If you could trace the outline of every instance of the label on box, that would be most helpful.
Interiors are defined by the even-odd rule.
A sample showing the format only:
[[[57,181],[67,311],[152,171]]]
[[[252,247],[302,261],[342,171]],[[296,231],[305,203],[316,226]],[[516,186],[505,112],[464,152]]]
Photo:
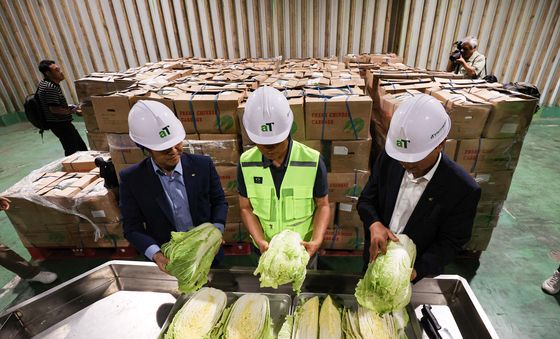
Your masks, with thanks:
[[[477,174],[475,180],[477,183],[484,182],[489,182],[491,177],[491,175],[489,174]]]
[[[105,218],[106,216],[105,211],[103,210],[98,210],[94,211],[91,211],[93,217],[96,218]]]
[[[339,210],[346,212],[352,212],[352,204],[340,203],[339,204]]]
[[[334,146],[333,150],[333,154],[336,155],[348,155],[349,153],[349,151],[347,147],[343,146]]]
[[[518,127],[518,123],[504,123],[500,131],[500,133],[511,134],[516,132]]]

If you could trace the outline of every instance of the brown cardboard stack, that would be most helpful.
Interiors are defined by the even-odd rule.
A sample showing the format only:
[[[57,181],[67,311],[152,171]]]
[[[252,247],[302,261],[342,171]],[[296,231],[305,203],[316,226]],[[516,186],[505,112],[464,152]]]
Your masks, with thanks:
[[[130,246],[123,236],[120,211],[118,207],[117,199],[114,192],[104,187],[104,180],[95,174],[87,173],[50,172],[40,173],[27,176],[3,194],[12,201],[11,207],[7,214],[22,241],[26,247],[57,248],[61,247],[72,248],[97,247],[123,247]],[[100,230],[102,238],[95,241],[95,226]]]
[[[333,226],[328,228],[321,248],[337,250],[362,250],[364,241],[364,229],[356,208],[356,202],[342,203],[337,203],[335,213],[336,211],[335,220]]]
[[[400,64],[383,63],[375,65],[368,64],[366,56],[353,56],[352,67],[360,67],[364,70],[367,90],[373,100],[373,109],[371,130],[374,136],[374,147],[379,153],[384,147],[387,130],[393,113],[404,100],[420,93],[427,93],[441,101],[452,120],[452,127],[443,151],[472,175],[482,188],[480,207],[474,225],[473,236],[466,249],[477,251],[485,250],[498,219],[502,204],[506,198],[514,171],[520,154],[524,136],[530,124],[536,103],[535,99],[524,95],[503,90],[500,83],[488,83],[481,79],[461,79],[460,75],[416,69]]]

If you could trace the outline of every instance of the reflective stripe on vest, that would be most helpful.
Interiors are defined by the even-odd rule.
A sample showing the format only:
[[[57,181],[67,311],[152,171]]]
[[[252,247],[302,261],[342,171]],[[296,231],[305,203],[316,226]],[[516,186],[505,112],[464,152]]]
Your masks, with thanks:
[[[281,185],[279,200],[277,197],[274,183],[270,169],[263,167],[262,156],[261,152],[255,147],[243,153],[240,159],[243,175],[247,191],[247,196],[253,209],[253,213],[258,217],[264,232],[265,238],[268,242],[275,235],[283,230],[288,229],[298,232],[304,241],[311,240],[313,225],[313,215],[316,207],[313,195],[313,190],[320,153],[293,140],[286,172]]]

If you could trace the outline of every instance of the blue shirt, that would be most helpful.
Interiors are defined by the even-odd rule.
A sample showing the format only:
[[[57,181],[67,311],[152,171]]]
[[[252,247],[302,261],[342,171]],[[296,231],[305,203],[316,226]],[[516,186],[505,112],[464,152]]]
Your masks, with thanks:
[[[180,161],[170,175],[166,175],[155,163],[152,158],[151,160],[152,166],[161,183],[169,203],[172,208],[174,223],[177,231],[181,232],[185,232],[190,230],[194,227],[189,207],[189,201],[184,182],[182,165]],[[160,251],[160,247],[155,244],[147,248],[145,252],[145,256],[153,260],[153,255],[159,251]],[[223,233],[225,225],[217,224],[215,225]]]

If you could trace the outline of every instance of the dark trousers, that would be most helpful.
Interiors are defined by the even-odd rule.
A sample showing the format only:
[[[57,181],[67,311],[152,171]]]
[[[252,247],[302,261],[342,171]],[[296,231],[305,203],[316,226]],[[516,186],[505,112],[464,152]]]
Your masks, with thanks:
[[[50,122],[49,125],[50,130],[57,136],[61,143],[64,149],[65,157],[79,151],[88,151],[87,147],[72,122],[68,121],[69,122]]]
[[[0,265],[9,270],[15,273],[19,276],[24,279],[28,279],[33,277],[40,272],[40,268],[31,264],[8,247],[0,243]]]

